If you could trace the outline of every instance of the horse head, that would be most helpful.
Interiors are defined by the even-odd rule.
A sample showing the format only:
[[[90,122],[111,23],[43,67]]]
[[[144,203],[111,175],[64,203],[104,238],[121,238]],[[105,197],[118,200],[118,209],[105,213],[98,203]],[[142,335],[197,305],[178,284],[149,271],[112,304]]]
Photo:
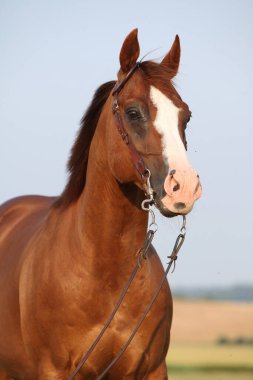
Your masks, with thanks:
[[[188,105],[183,101],[172,84],[172,78],[177,74],[180,60],[180,41],[177,35],[170,50],[160,64],[151,61],[147,61],[136,64],[140,50],[137,34],[137,28],[126,37],[120,52],[120,67],[116,88],[112,91],[110,105],[115,104],[115,92],[116,96],[117,116],[122,126],[117,125],[117,118],[111,117],[106,139],[110,145],[109,164],[114,177],[121,183],[133,183],[143,190],[143,177],[132,163],[134,155],[139,156],[151,175],[150,180],[154,195],[154,203],[164,216],[172,216],[189,213],[193,207],[194,203],[201,195],[201,186],[199,176],[189,163],[186,152],[187,147],[185,131],[191,115]],[[126,143],[125,145],[116,129],[123,129],[124,139]],[[128,147],[129,142],[134,153],[130,155]]]

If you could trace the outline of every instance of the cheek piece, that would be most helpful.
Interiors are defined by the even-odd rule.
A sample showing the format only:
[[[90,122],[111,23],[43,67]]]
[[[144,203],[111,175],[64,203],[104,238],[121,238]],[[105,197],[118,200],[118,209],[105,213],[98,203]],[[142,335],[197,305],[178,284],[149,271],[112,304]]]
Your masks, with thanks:
[[[143,201],[146,205],[147,202],[150,203],[153,201],[153,190],[150,184],[150,179],[151,173],[146,167],[142,157],[137,150],[132,142],[130,137],[124,127],[121,115],[119,110],[118,97],[120,92],[126,83],[131,77],[136,70],[141,67],[141,63],[137,62],[128,73],[122,81],[116,83],[112,91],[112,95],[114,96],[113,106],[112,110],[115,117],[116,126],[124,142],[127,146],[129,150],[133,164],[135,168],[140,175],[142,181],[143,187],[145,193],[149,198]]]

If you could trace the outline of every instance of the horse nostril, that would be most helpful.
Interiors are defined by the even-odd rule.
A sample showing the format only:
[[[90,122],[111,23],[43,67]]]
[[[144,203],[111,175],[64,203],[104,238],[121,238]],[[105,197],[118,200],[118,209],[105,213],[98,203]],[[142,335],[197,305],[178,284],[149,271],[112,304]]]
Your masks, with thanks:
[[[173,190],[174,192],[179,190],[180,189],[180,185],[178,184],[176,184],[173,188]]]
[[[175,203],[174,206],[177,210],[181,210],[185,208],[186,208],[186,204],[181,202],[177,202],[179,203]]]

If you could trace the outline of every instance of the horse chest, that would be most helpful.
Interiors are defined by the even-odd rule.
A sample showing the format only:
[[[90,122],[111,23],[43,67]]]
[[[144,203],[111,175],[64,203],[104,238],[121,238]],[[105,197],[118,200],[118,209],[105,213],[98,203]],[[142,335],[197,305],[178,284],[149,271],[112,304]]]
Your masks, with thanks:
[[[167,350],[169,339],[169,334],[171,319],[171,309],[170,294],[166,285],[153,308],[148,314],[131,343],[124,354],[124,360],[120,360],[113,371],[116,372],[115,378],[121,378],[122,374],[133,373],[140,372],[141,376],[157,365],[165,354]],[[105,368],[107,364],[111,361],[124,346],[141,318],[151,298],[150,291],[144,290],[140,289],[134,289],[128,293],[119,310],[92,355],[90,365],[95,367],[97,362],[103,363],[101,369]],[[99,331],[103,326],[94,329]],[[90,340],[91,345],[94,337],[95,340],[95,335]]]

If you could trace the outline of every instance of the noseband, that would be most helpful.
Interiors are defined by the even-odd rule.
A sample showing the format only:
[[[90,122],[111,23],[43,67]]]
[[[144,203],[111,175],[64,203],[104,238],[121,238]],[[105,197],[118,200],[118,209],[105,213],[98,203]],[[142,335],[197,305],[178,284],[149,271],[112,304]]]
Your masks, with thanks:
[[[141,67],[141,63],[137,62],[127,74],[122,81],[116,83],[112,91],[112,95],[114,96],[113,107],[112,109],[114,114],[117,128],[124,142],[127,146],[129,150],[131,157],[133,163],[135,168],[140,175],[143,183],[145,193],[149,196],[150,203],[153,199],[153,190],[150,184],[150,177],[151,173],[146,167],[142,157],[137,150],[132,142],[130,137],[127,132],[124,126],[119,108],[118,100],[118,96],[120,92],[124,86],[132,76],[137,69]]]

